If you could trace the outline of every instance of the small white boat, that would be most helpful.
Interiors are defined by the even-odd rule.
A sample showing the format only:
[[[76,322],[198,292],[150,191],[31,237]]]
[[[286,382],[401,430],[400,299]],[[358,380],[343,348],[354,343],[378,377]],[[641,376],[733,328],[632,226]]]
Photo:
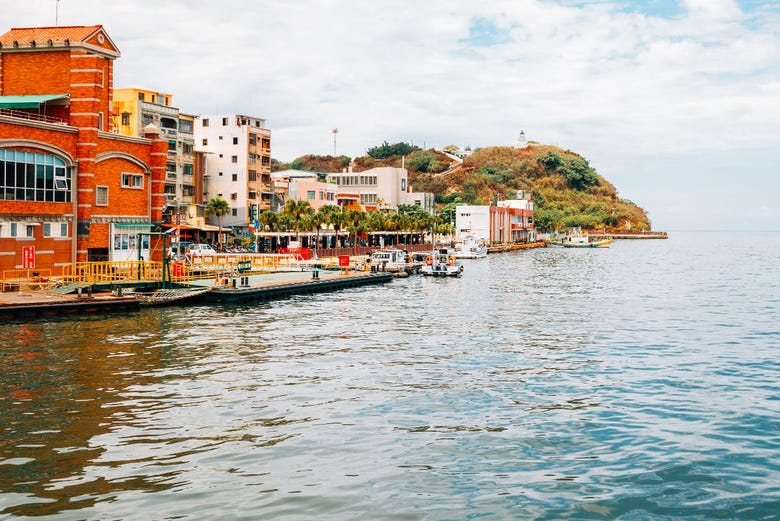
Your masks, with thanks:
[[[448,254],[447,249],[441,250],[433,250],[430,254],[425,257],[425,263],[421,269],[421,273],[426,276],[445,277],[457,277],[461,275],[463,271],[463,266],[459,260],[452,254]]]
[[[455,251],[454,256],[459,259],[475,259],[487,257],[488,250],[487,245],[485,240],[479,237],[472,235],[465,235],[461,242],[455,245]]]
[[[373,252],[371,256],[371,271],[382,271],[394,273],[406,273],[411,274],[419,272],[420,268],[422,267],[422,263],[414,261],[407,251],[395,248],[389,248]]]
[[[590,238],[587,233],[583,233],[579,228],[574,228],[568,235],[559,235],[552,238],[547,242],[548,246],[571,248],[607,248],[612,244],[613,240],[612,238],[608,238],[600,240],[595,240]]]

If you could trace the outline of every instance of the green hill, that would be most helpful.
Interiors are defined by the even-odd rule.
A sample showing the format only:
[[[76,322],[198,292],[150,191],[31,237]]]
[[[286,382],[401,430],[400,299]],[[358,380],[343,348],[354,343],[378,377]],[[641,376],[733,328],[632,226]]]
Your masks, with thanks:
[[[476,150],[460,164],[441,153],[433,150],[423,150],[403,144],[391,145],[386,144],[369,150],[370,155],[353,159],[353,171],[361,171],[380,166],[404,166],[409,172],[411,184],[415,191],[433,192],[440,208],[457,204],[488,204],[497,200],[514,198],[520,189],[532,195],[535,205],[535,221],[538,230],[578,226],[585,228],[604,228],[609,231],[626,230],[650,230],[650,223],[645,211],[630,201],[620,198],[615,187],[594,170],[585,158],[571,151],[552,146],[533,144],[524,148],[502,147],[489,147]],[[294,168],[320,172],[337,172],[349,165],[350,159],[345,156],[303,156],[288,164],[274,162],[274,169]],[[401,145],[405,156],[391,154]]]

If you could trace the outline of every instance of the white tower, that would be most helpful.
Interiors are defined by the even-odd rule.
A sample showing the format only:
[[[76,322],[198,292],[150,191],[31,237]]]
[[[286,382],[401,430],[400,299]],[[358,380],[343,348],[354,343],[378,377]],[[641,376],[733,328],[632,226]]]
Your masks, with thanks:
[[[528,144],[528,142],[525,135],[523,130],[521,130],[518,137],[518,141],[516,147],[517,148],[525,148]]]

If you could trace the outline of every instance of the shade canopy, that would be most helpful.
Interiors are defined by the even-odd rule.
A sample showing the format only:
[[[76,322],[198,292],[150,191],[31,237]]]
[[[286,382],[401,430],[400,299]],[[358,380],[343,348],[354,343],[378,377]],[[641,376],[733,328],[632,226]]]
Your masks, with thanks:
[[[50,94],[48,95],[28,95],[6,96],[0,96],[0,108],[9,109],[36,109],[47,103],[50,105],[67,105],[69,102],[69,95],[65,94]]]

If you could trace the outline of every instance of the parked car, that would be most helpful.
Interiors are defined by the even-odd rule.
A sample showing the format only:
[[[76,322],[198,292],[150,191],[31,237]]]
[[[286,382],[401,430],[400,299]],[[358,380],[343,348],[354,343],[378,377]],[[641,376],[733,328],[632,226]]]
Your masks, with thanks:
[[[172,243],[169,248],[169,257],[173,258],[179,254],[184,255],[189,247],[195,243],[188,241],[183,241],[180,243]]]
[[[217,252],[208,244],[191,244],[188,250],[188,254],[192,256],[203,255],[216,255]]]

